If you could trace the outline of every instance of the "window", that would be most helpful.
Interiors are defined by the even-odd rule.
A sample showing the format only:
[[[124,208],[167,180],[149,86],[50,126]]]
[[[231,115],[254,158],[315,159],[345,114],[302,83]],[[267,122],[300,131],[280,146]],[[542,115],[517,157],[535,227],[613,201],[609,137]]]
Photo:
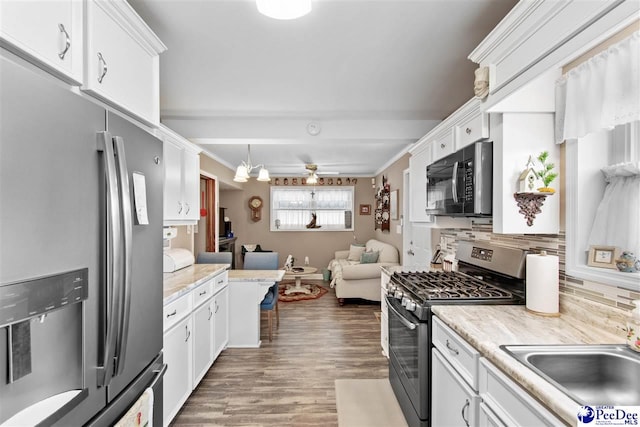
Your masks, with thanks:
[[[332,187],[316,188],[307,186],[299,187],[271,187],[271,206],[270,227],[271,231],[349,231],[353,230],[354,187]]]
[[[603,130],[578,139],[571,140],[566,142],[567,186],[567,241],[566,270],[568,274],[579,278],[618,286],[634,290],[640,290],[639,273],[626,273],[588,266],[587,259],[589,247],[602,241],[608,245],[638,253],[632,242],[638,242],[638,216],[631,212],[638,212],[639,197],[636,190],[621,199],[604,206],[608,211],[609,218],[615,219],[606,221],[606,226],[613,229],[602,230],[596,221],[596,213],[604,208],[601,203],[607,186],[602,169],[623,163],[633,163],[637,166],[640,159],[640,124],[636,122],[629,124],[616,126],[614,130]],[[636,240],[628,240],[632,236]]]

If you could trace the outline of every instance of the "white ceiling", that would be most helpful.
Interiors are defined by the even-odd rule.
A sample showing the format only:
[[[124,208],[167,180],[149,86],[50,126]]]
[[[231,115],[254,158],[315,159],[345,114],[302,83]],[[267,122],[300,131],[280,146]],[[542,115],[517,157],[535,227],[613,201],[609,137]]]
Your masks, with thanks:
[[[161,119],[164,124],[199,145],[216,159],[231,167],[246,159],[250,143],[253,163],[264,163],[273,175],[290,175],[304,172],[304,163],[318,163],[319,172],[336,172],[352,176],[372,176],[401,156],[411,144],[473,96],[474,64],[466,57],[517,2],[510,0],[314,0],[312,13],[293,21],[272,20],[258,13],[253,0],[130,0],[131,4],[169,49],[160,56]],[[318,123],[321,132],[315,136],[306,132],[309,122]]]

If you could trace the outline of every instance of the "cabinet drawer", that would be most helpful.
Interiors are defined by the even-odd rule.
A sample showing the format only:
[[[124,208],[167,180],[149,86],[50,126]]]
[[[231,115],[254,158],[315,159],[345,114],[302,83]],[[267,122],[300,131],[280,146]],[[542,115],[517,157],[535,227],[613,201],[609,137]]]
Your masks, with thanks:
[[[454,128],[450,128],[445,134],[441,134],[433,143],[433,162],[434,162],[454,152]]]
[[[488,114],[479,113],[457,127],[457,136],[456,151],[479,140],[489,138]]]
[[[432,341],[434,346],[440,350],[447,360],[459,373],[463,378],[474,390],[478,390],[478,366],[480,355],[478,351],[470,345],[454,331],[436,317],[433,317]]]
[[[214,295],[213,288],[213,280],[209,280],[203,284],[192,290],[193,300],[193,307],[194,309],[198,307],[208,300]]]
[[[192,309],[192,300],[191,293],[183,296],[167,305],[163,309],[163,331],[166,331],[183,318],[191,313]]]
[[[213,294],[216,294],[226,286],[227,286],[228,282],[228,273],[226,269],[224,272],[214,277],[212,285],[213,287]]]
[[[549,426],[564,425],[562,422],[518,385],[487,360],[482,358],[479,364],[479,392],[482,399],[500,421],[505,425],[526,425]]]

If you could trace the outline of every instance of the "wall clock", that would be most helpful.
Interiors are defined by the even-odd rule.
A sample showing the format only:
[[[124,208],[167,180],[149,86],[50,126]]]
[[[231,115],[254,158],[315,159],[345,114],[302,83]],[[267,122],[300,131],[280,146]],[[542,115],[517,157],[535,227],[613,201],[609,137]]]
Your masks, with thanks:
[[[251,219],[256,222],[261,220],[261,213],[263,205],[263,200],[258,196],[252,196],[249,200],[248,204],[251,210]]]

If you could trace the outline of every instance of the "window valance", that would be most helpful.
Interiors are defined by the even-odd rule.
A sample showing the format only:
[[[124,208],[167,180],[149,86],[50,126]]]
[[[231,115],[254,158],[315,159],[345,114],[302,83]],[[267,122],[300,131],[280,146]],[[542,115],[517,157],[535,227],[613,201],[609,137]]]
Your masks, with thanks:
[[[568,139],[577,139],[602,129],[612,129],[616,126],[640,120],[640,32],[636,32],[629,37],[611,47],[571,70],[556,82],[556,142],[561,143]]]

